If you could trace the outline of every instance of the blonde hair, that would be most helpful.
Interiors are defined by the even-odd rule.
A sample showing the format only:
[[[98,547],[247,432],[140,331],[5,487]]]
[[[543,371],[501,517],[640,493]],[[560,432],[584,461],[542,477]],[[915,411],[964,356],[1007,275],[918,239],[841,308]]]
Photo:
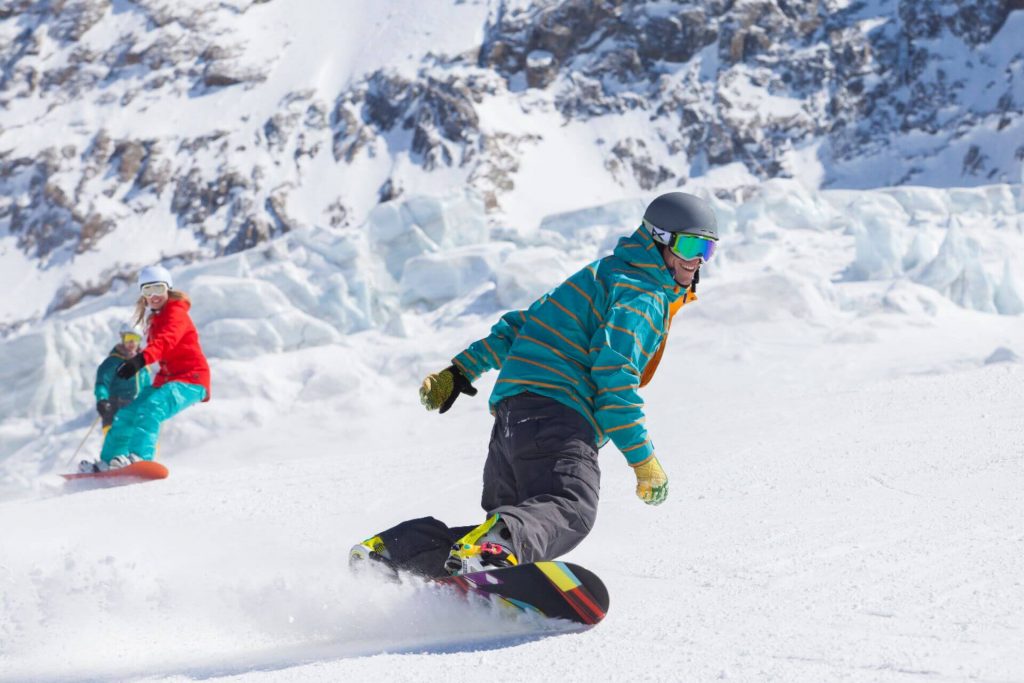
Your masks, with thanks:
[[[149,314],[145,296],[140,296],[136,301],[134,313],[132,319],[133,326],[138,327],[141,325],[143,332],[148,330],[150,314]],[[191,301],[189,297],[184,291],[169,289],[167,295],[169,300],[183,300],[190,303]]]

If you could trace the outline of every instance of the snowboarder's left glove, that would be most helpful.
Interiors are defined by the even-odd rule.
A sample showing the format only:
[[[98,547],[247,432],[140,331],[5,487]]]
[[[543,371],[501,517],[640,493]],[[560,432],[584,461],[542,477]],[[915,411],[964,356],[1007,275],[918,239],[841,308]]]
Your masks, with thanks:
[[[636,495],[648,505],[658,505],[665,501],[668,495],[668,478],[656,457],[652,455],[648,460],[639,465],[633,466],[637,480]]]
[[[128,379],[132,377],[146,365],[144,357],[142,353],[138,354],[126,360],[119,365],[116,371],[117,376],[123,379]]]
[[[419,391],[421,403],[429,410],[434,410],[438,409],[441,414],[445,413],[452,405],[461,392],[474,397],[478,391],[454,364],[440,372],[429,375],[422,383]]]
[[[107,418],[111,412],[112,408],[110,401],[105,399],[102,399],[96,402],[96,409],[99,415],[103,418]]]

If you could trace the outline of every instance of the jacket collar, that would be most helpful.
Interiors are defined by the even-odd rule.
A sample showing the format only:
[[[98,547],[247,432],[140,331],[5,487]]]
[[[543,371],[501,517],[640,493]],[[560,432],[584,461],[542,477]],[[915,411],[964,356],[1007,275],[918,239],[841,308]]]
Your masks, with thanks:
[[[170,307],[175,306],[184,305],[186,312],[190,307],[190,302],[185,299],[168,299],[160,309],[156,311],[150,311],[150,316],[156,316],[169,309]]]
[[[630,235],[620,239],[614,250],[614,255],[638,269],[648,281],[660,287],[668,296],[670,305],[677,307],[696,299],[693,293],[676,283],[662,257],[660,245],[654,241],[646,227],[642,225]]]

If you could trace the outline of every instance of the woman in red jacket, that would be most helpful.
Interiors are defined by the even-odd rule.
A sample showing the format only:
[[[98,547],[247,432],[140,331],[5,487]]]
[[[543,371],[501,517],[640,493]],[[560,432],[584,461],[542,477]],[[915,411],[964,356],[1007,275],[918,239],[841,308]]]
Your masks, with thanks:
[[[138,279],[141,295],[136,306],[135,324],[143,323],[147,339],[145,350],[121,364],[115,373],[124,380],[130,378],[147,365],[159,362],[159,370],[151,386],[143,389],[132,403],[118,412],[107,436],[98,462],[83,461],[80,466],[81,471],[97,471],[125,466],[140,460],[153,460],[161,423],[195,403],[210,400],[210,370],[200,345],[197,331],[188,313],[191,303],[186,293],[174,290],[170,271],[160,266],[143,268]]]

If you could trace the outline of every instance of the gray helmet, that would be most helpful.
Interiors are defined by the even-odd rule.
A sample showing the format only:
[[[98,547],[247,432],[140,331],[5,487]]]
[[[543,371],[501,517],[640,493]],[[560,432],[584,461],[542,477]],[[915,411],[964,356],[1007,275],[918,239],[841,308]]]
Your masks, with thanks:
[[[671,192],[659,196],[649,204],[643,217],[643,223],[650,231],[656,241],[667,244],[669,240],[664,233],[680,233],[693,235],[718,241],[718,237],[716,217],[708,202],[694,195],[680,192]]]

